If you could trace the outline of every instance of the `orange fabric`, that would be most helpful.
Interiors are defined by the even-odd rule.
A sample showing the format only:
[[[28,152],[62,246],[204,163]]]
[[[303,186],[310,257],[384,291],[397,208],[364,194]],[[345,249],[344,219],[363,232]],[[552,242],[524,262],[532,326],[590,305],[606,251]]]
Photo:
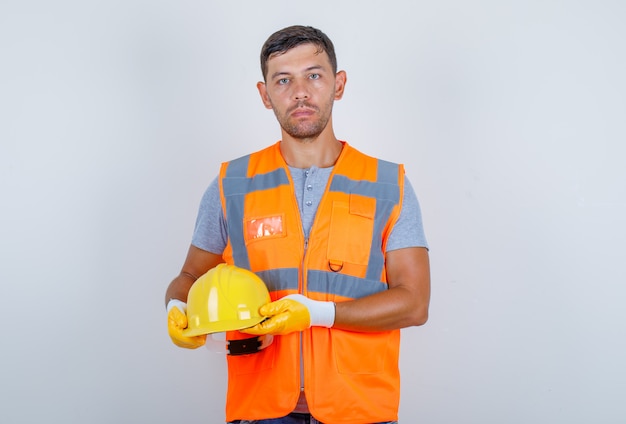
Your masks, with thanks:
[[[238,419],[255,420],[282,417],[293,411],[300,393],[301,363],[303,368],[305,392],[311,414],[324,423],[366,423],[397,420],[400,386],[398,364],[400,330],[376,333],[358,333],[314,326],[304,332],[275,337],[272,345],[256,354],[228,357],[228,383],[226,413],[227,422]],[[289,178],[289,184],[245,194],[242,229],[251,270],[257,273],[270,270],[299,268],[297,285],[270,291],[272,301],[291,293],[301,293],[313,299],[340,302],[351,298],[337,294],[309,291],[309,271],[333,272],[363,279],[366,275],[374,224],[377,199],[357,194],[326,190],[318,209],[306,251],[304,237],[292,181],[277,144],[250,155],[247,171],[248,177],[284,168]],[[377,181],[377,160],[360,153],[344,142],[344,147],[330,177],[341,175],[356,181]],[[400,212],[404,168],[398,166],[397,184],[400,190],[399,199],[382,229],[381,251]],[[224,212],[227,207],[222,185],[230,163],[225,163],[220,170],[220,188]],[[231,236],[223,256],[227,263],[235,263]],[[375,278],[380,282],[387,283],[384,271]],[[228,338],[250,337],[233,332]]]

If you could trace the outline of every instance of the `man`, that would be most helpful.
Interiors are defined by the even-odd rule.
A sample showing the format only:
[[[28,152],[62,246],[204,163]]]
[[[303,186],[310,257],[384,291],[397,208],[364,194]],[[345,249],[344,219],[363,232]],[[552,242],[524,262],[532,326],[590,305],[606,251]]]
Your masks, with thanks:
[[[228,357],[227,421],[234,423],[284,424],[291,423],[393,423],[397,420],[400,387],[398,364],[400,328],[422,325],[427,321],[430,292],[429,259],[417,200],[401,166],[366,156],[334,136],[331,107],[344,95],[346,72],[338,70],[333,44],[324,33],[312,27],[292,26],[271,34],[261,50],[261,64],[264,80],[256,84],[265,108],[273,110],[281,128],[282,140],[266,149],[222,165],[220,173],[204,195],[188,255],[180,273],[167,287],[168,325],[171,338],[180,347],[195,348],[204,344],[204,336],[185,337],[181,334],[187,323],[184,313],[188,290],[197,278],[223,261],[256,272],[268,286],[272,301],[259,310],[267,319],[254,327],[227,334],[230,339],[272,334],[275,342],[256,353]]]

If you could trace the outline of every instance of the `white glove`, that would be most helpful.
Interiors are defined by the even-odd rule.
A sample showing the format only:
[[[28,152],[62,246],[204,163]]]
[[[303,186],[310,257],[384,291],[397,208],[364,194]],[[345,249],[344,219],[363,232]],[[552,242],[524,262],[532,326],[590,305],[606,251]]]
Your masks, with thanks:
[[[310,299],[303,295],[299,294],[292,294],[284,297],[283,299],[292,299],[303,304],[307,307],[310,317],[310,326],[319,326],[331,328],[334,325],[336,308],[334,302],[324,301],[318,301]]]

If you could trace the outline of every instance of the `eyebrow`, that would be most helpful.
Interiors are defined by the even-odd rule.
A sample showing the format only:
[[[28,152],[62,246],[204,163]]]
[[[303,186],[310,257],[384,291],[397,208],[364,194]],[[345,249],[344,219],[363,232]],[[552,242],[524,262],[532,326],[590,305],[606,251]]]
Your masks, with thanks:
[[[277,78],[278,77],[291,75],[293,73],[284,71],[278,71],[271,75],[270,79],[273,80]],[[325,68],[321,65],[314,65],[309,67],[304,70],[305,73],[308,72],[315,70],[322,70]]]

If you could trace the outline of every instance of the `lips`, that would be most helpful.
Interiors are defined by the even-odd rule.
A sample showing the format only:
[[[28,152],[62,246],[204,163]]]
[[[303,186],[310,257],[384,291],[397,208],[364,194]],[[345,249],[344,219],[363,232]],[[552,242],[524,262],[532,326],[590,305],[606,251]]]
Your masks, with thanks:
[[[310,116],[314,114],[314,112],[310,110],[298,109],[291,114],[291,116],[297,118],[306,117]]]
[[[317,109],[313,107],[309,106],[304,106],[298,105],[298,106],[294,108],[290,111],[290,115],[297,118],[298,117],[305,117],[310,116],[316,113]]]

